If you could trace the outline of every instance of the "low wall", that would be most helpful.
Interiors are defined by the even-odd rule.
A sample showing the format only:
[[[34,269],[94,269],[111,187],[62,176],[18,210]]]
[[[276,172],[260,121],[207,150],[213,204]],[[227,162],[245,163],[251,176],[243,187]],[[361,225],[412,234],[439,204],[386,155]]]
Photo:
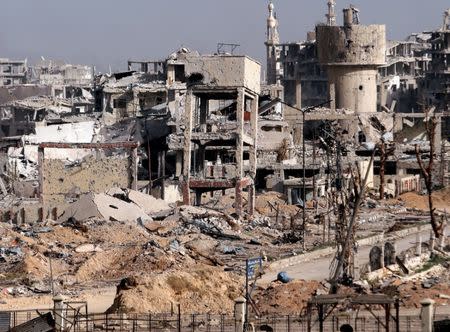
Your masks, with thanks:
[[[268,267],[271,270],[278,270],[294,265],[314,260],[323,257],[330,256],[336,252],[336,247],[332,246],[325,248],[299,255],[286,258],[270,263]],[[431,230],[431,225],[422,225],[413,227],[395,232],[389,233],[384,233],[370,237],[357,240],[357,244],[359,247],[366,246],[370,246],[378,244],[381,242],[390,241],[394,240],[420,232]]]

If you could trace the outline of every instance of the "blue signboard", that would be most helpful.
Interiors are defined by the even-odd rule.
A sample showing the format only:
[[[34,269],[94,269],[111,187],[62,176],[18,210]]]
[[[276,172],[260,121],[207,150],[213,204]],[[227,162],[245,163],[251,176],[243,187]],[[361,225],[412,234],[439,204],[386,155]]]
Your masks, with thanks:
[[[259,258],[255,258],[247,260],[246,265],[246,270],[247,276],[248,278],[252,278],[260,272],[262,271],[262,259],[260,256]]]

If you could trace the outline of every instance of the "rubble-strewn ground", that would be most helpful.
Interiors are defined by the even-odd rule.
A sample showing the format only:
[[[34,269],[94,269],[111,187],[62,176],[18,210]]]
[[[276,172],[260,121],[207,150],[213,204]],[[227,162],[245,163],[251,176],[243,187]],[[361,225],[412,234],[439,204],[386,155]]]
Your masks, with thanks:
[[[261,315],[274,314],[281,312],[287,315],[298,315],[304,312],[308,300],[320,291],[324,292],[324,287],[317,281],[295,280],[287,284],[284,284],[280,282],[272,282],[269,286],[256,288],[255,297],[255,301]]]
[[[400,196],[399,200],[405,203],[405,206],[409,208],[414,208],[419,210],[428,211],[428,197],[425,195],[420,195],[414,192],[410,192],[404,194]],[[446,188],[441,190],[435,191],[433,194],[433,203],[435,208],[439,210],[444,210],[450,208],[450,188]]]
[[[114,304],[110,309],[132,312],[153,312],[168,311],[173,303],[181,303],[184,312],[232,312],[234,299],[243,294],[243,282],[244,262],[246,258],[261,256],[270,261],[302,252],[300,241],[302,220],[299,207],[287,205],[284,195],[276,193],[259,194],[256,204],[258,214],[250,220],[237,221],[231,214],[234,198],[229,195],[211,198],[206,207],[176,206],[169,207],[163,202],[128,191],[112,190],[97,199],[88,197],[68,207],[57,221],[50,220],[33,225],[0,224],[0,286],[2,290],[0,309],[14,309],[51,306],[51,273],[55,290],[72,299],[109,298],[110,304],[90,307],[104,309],[111,304],[116,285],[120,284]],[[398,230],[426,220],[426,213],[410,208],[409,195],[403,195],[401,200],[391,200],[381,203],[369,198],[363,207],[357,237],[371,236],[385,229]],[[327,292],[328,288],[317,281],[296,280],[288,284],[274,282],[267,285],[259,285],[255,292],[255,298],[261,313],[283,312],[297,314],[302,311],[308,299],[319,292]],[[438,273],[416,280],[380,279],[382,286],[373,284],[373,289],[364,288],[364,292],[380,291],[400,295],[406,307],[417,307],[419,301],[426,295],[438,300],[438,304],[447,304],[449,292],[448,278],[441,277],[449,271],[445,268]],[[313,216],[313,209],[308,208],[307,239],[307,250],[324,246],[324,228]],[[136,214],[114,214],[114,204],[119,205],[125,209],[140,209],[138,219],[133,219]],[[329,237],[326,226],[325,240],[334,239],[333,226]],[[440,281],[422,286],[423,281],[433,278]],[[91,216],[83,220],[74,218],[83,214]]]

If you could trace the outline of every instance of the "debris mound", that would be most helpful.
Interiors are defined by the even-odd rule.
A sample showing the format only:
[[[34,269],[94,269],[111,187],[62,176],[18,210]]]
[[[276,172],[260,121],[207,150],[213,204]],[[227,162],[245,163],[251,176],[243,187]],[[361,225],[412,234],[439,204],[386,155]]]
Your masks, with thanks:
[[[254,298],[259,311],[264,315],[276,314],[282,312],[287,315],[299,315],[306,308],[308,300],[310,300],[320,290],[324,291],[323,286],[317,281],[294,280],[288,283],[274,282],[268,287],[264,289],[262,288],[257,289]]]
[[[161,313],[170,311],[172,304],[180,304],[183,313],[203,312],[214,313],[233,313],[234,301],[240,294],[243,282],[240,278],[219,268],[200,265],[193,267],[189,270],[168,272],[140,277],[132,277],[122,280],[117,289],[116,297],[112,306],[108,309],[108,313],[118,312],[133,313]]]

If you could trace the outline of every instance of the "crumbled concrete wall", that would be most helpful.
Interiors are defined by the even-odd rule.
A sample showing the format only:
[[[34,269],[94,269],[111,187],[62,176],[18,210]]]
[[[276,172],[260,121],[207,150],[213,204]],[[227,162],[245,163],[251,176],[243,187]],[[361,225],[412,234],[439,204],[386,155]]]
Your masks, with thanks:
[[[46,219],[51,217],[49,211],[43,211],[42,203],[41,205],[38,200],[23,200],[21,201],[9,206],[4,205],[0,206],[0,220],[3,222],[8,222],[10,221],[17,225],[26,224],[32,224]]]
[[[35,198],[39,196],[39,185],[38,181],[30,180],[32,181],[17,181],[13,182],[13,191],[16,196],[26,198]]]
[[[76,166],[67,166],[63,160],[48,159],[44,159],[42,196],[45,202],[63,202],[66,198],[91,192],[98,193],[103,192],[111,187],[127,188],[131,187],[131,171],[129,158],[125,156],[96,158],[93,156],[89,156]]]
[[[349,27],[329,26],[322,26],[316,26],[317,32],[318,54],[320,62],[324,64],[342,64],[365,65],[382,65],[385,63],[386,43],[386,29],[385,25],[353,25]]]
[[[223,87],[245,87],[256,93],[260,93],[261,67],[259,63],[245,56],[195,56],[193,57],[186,57],[185,68],[185,73],[187,78],[192,77],[193,74],[201,74],[203,77],[202,84]]]
[[[259,129],[258,132],[258,151],[278,151],[283,145],[285,140],[287,140],[289,147],[292,143],[290,132],[288,130],[288,123],[279,121],[274,123],[273,121],[263,121],[258,122]]]

